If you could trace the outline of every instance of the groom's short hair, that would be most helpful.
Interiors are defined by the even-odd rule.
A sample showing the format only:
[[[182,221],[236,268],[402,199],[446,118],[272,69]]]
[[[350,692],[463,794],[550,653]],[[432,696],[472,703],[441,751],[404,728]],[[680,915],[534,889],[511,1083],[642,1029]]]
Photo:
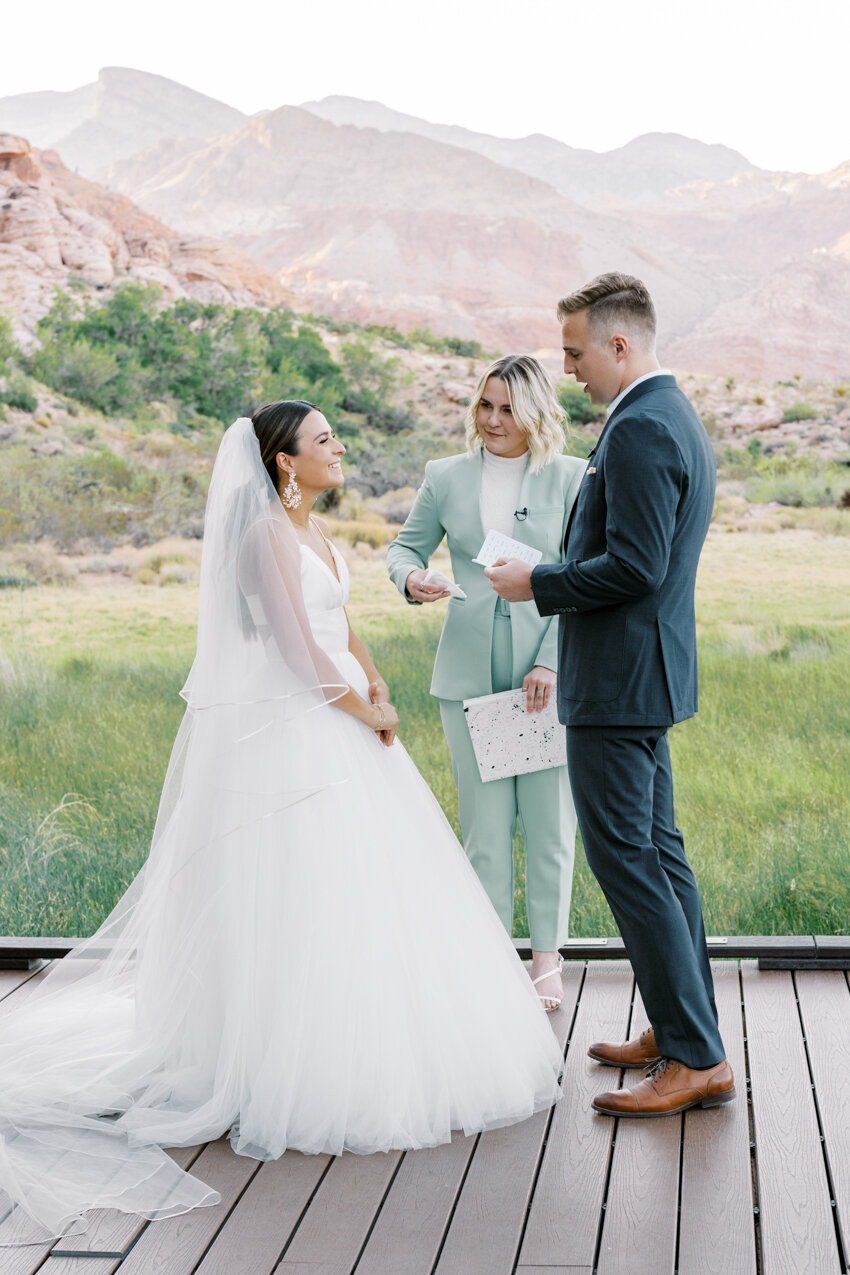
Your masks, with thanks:
[[[619,326],[631,331],[638,330],[649,343],[654,343],[656,328],[656,311],[650,295],[644,283],[636,277],[617,272],[610,272],[598,276],[582,288],[564,297],[557,304],[557,319],[563,324],[569,314],[584,310],[588,311],[588,329],[595,338],[601,335],[609,336]]]

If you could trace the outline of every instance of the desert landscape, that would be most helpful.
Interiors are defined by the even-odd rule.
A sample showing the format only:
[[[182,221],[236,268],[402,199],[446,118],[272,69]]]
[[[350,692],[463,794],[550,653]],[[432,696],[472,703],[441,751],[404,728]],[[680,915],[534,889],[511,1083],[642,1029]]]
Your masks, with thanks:
[[[410,509],[427,460],[463,449],[463,416],[481,370],[496,353],[534,351],[550,369],[569,420],[568,450],[586,456],[604,416],[562,372],[554,300],[612,266],[641,275],[656,297],[662,318],[660,354],[701,414],[718,456],[719,491],[697,591],[704,709],[676,734],[679,809],[703,886],[708,924],[718,933],[834,933],[846,928],[845,832],[848,813],[840,742],[846,738],[850,545],[850,162],[819,176],[758,170],[739,152],[672,134],[648,134],[607,153],[576,149],[541,134],[512,141],[402,115],[378,103],[336,96],[250,115],[156,75],[110,67],[81,89],[0,98],[0,786],[3,793],[1,927],[6,933],[87,933],[97,926],[147,853],[157,794],[182,705],[177,693],[192,659],[205,494],[223,427],[261,401],[306,396],[328,415],[347,447],[345,492],[325,510],[353,570],[351,614],[397,694],[405,742],[456,827],[456,799],[435,701],[426,693],[441,614],[416,615],[396,597],[384,570],[385,547]],[[612,921],[590,871],[578,864],[574,932],[607,934]],[[523,863],[517,859],[517,933],[525,925]]]
[[[416,119],[375,103],[337,96],[249,116],[173,81],[127,68],[105,68],[96,82],[67,93],[37,92],[0,99],[0,128],[52,157],[45,163],[60,199],[113,226],[113,232],[89,227],[87,256],[66,230],[67,261],[35,233],[22,234],[20,213],[6,191],[0,231],[0,307],[10,309],[28,331],[45,305],[44,273],[63,268],[83,283],[101,288],[123,273],[157,279],[174,296],[187,289],[224,299],[221,290],[270,302],[275,281],[297,308],[363,324],[424,325],[441,335],[477,340],[490,350],[557,348],[552,299],[613,265],[646,279],[663,315],[660,353],[678,371],[758,379],[847,377],[850,366],[850,161],[818,176],[760,170],[732,149],[671,134],[648,134],[605,154],[572,148],[542,134],[512,141]],[[161,241],[116,247],[112,239],[129,207],[118,194],[143,211],[133,232]]]

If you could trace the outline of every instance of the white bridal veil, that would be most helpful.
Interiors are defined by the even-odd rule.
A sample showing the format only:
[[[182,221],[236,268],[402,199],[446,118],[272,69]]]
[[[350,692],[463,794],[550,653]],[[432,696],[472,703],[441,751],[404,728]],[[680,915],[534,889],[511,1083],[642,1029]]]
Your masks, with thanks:
[[[0,1020],[0,1245],[34,1243],[85,1229],[84,1210],[108,1206],[156,1219],[219,1200],[216,1193],[176,1166],[161,1146],[192,1144],[230,1130],[237,1141],[240,1098],[235,1079],[249,1026],[233,1014],[250,1015],[252,969],[262,962],[269,934],[256,934],[249,902],[264,889],[263,855],[286,852],[271,834],[294,804],[348,778],[323,755],[323,732],[308,715],[346,692],[349,684],[313,639],[301,592],[299,542],[262,463],[251,421],[243,417],[226,431],[214,467],[207,505],[200,589],[197,653],[183,693],[187,706],[168,767],[149,859],[98,932],[18,993]],[[240,997],[222,994],[237,979],[243,979]]]

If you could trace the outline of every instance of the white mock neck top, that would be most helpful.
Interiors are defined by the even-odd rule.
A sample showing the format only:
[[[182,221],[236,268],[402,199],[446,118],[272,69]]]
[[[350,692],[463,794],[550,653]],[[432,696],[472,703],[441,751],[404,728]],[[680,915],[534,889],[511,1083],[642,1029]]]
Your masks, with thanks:
[[[485,535],[492,529],[509,536],[514,535],[514,514],[518,507],[519,496],[529,457],[528,451],[515,458],[501,457],[493,454],[484,447],[480,505],[480,514]]]

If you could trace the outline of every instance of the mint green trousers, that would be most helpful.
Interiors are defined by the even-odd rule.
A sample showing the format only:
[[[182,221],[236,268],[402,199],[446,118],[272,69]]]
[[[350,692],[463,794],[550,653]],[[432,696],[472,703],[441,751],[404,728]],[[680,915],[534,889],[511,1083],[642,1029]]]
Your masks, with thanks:
[[[514,886],[513,839],[518,822],[526,850],[526,905],[531,945],[536,951],[554,951],[568,936],[577,819],[566,766],[483,783],[480,777],[461,701],[440,700],[442,723],[451,754],[454,777],[458,792],[460,820],[465,851],[509,934],[513,924]],[[491,655],[493,692],[512,689],[512,650],[510,616],[497,608]]]

